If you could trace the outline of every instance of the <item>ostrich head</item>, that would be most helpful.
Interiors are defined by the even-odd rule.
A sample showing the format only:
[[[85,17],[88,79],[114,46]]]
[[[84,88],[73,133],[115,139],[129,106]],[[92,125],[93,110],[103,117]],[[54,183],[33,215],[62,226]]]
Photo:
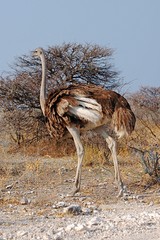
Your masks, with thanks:
[[[42,48],[39,48],[35,49],[32,53],[33,56],[41,57],[44,53],[44,50]]]

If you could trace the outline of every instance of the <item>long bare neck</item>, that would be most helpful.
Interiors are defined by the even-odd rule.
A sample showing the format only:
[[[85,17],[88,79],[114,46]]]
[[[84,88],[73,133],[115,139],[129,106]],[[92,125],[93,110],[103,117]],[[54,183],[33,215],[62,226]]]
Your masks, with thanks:
[[[41,57],[42,71],[42,78],[40,92],[40,104],[44,117],[45,115],[45,111],[46,95],[46,65],[44,52],[42,55],[41,53],[40,59]]]

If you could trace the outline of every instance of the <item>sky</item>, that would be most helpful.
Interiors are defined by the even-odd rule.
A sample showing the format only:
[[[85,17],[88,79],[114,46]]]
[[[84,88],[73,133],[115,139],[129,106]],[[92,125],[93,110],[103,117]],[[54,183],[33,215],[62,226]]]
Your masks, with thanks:
[[[0,75],[3,75],[7,71],[11,70],[10,66],[15,62],[16,58],[24,54],[29,55],[31,51],[38,47],[48,48],[50,46],[60,45],[64,43],[98,44],[99,46],[112,48],[114,50],[113,59],[113,63],[116,70],[120,72],[120,76],[124,82],[129,83],[125,87],[125,91],[131,92],[135,92],[139,90],[141,86],[156,87],[160,87],[160,78],[159,74],[160,66],[160,0],[12,0],[0,0],[1,11],[0,18]]]

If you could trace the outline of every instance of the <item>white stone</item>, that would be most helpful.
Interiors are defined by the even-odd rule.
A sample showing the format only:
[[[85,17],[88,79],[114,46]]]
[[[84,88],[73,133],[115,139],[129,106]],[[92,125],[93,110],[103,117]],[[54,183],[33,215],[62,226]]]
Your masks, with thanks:
[[[102,219],[98,217],[94,217],[88,222],[88,226],[91,227],[94,225],[98,225],[101,224]]]
[[[55,240],[61,240],[62,238],[63,233],[61,232],[59,232],[55,234],[54,237]]]
[[[82,231],[86,229],[86,227],[82,224],[78,224],[75,228],[76,231]]]
[[[57,208],[62,208],[67,206],[68,205],[64,202],[59,202],[56,204]]]
[[[13,184],[9,184],[11,185],[7,185],[6,188],[7,189],[11,189],[13,186]]]
[[[75,227],[76,225],[74,223],[69,225],[65,228],[66,233],[67,232],[68,232],[76,228]]]
[[[27,231],[19,230],[21,231],[17,231],[17,237],[22,237],[29,234],[28,233]]]
[[[67,207],[67,204],[64,202],[62,201],[57,203],[51,206],[53,207],[51,208],[55,209]]]
[[[20,202],[22,205],[26,205],[30,203],[30,199],[29,201],[26,197],[23,197],[20,201]]]
[[[83,208],[82,211],[84,215],[90,215],[92,213],[92,209],[88,208]]]

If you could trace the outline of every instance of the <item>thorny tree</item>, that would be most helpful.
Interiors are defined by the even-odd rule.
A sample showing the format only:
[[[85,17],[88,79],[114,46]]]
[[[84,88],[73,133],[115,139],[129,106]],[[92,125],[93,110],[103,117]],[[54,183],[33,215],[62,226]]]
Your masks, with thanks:
[[[132,106],[134,107],[134,111],[138,120],[138,131],[136,131],[135,137],[133,140],[135,144],[132,148],[135,151],[140,154],[141,159],[145,172],[154,177],[159,181],[160,181],[160,154],[159,150],[160,140],[160,134],[159,136],[160,130],[160,87],[156,88],[157,87],[142,87],[138,92],[132,95]]]
[[[7,128],[15,141],[19,144],[24,141],[29,141],[40,138],[47,133],[43,130],[44,120],[40,110],[39,97],[39,93],[41,78],[41,64],[39,60],[34,58],[30,55],[19,57],[13,67],[13,74],[5,77],[1,77],[0,82],[0,105],[3,110],[5,118],[3,120],[3,127]],[[114,89],[122,85],[117,71],[115,71],[111,63],[112,61],[112,50],[108,48],[103,48],[97,45],[93,45],[85,44],[87,45],[75,44],[64,44],[61,46],[49,47],[46,51],[47,66],[48,90],[49,91],[55,88],[78,82],[85,83],[92,83],[104,86],[105,88]]]
[[[155,140],[160,142],[159,131],[157,130],[160,130],[160,87],[156,88],[157,87],[142,87],[138,92],[132,95],[132,103],[135,109],[135,110],[137,117],[143,126],[144,129],[148,131],[153,139],[153,141]]]

